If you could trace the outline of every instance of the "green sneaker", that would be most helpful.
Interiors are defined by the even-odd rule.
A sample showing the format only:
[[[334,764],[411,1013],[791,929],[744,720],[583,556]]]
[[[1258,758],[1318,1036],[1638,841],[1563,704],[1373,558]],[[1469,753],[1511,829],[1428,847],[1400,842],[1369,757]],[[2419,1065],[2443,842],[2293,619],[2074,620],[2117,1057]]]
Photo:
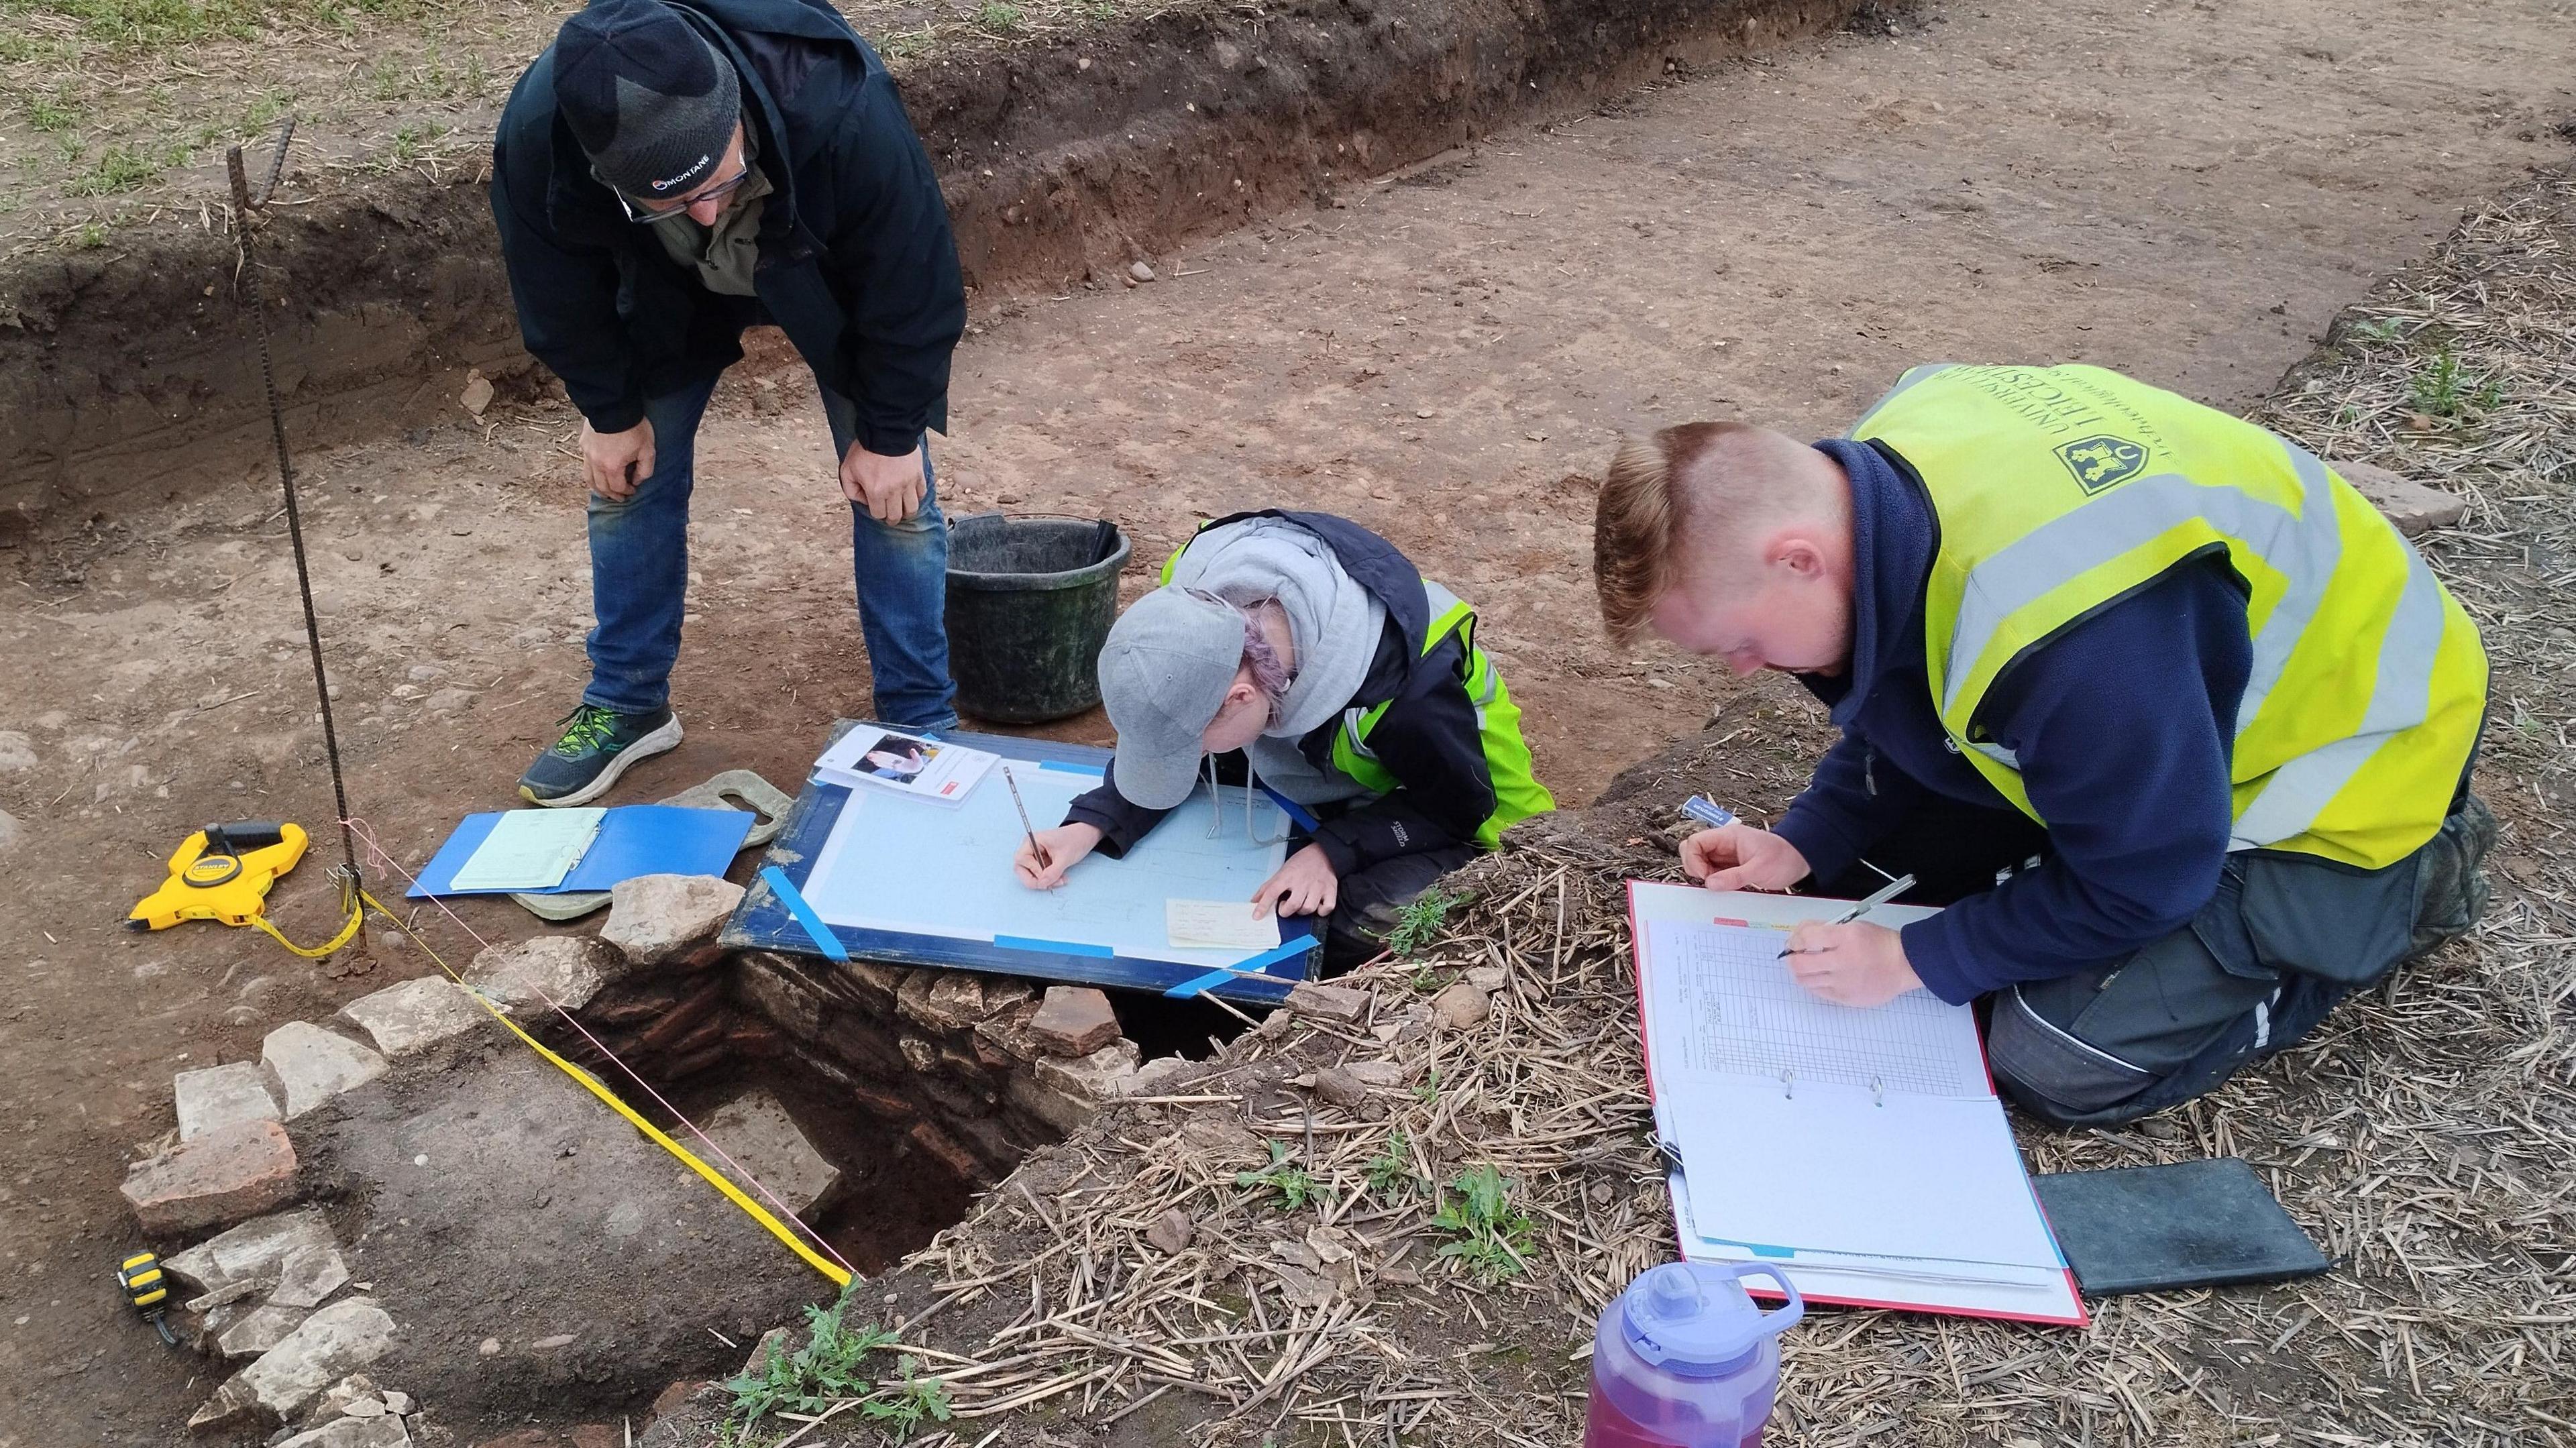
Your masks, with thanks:
[[[608,790],[632,763],[677,747],[683,736],[681,725],[668,706],[646,713],[623,714],[583,702],[561,721],[563,732],[557,741],[536,759],[518,782],[521,796],[539,806],[571,806],[586,803]]]

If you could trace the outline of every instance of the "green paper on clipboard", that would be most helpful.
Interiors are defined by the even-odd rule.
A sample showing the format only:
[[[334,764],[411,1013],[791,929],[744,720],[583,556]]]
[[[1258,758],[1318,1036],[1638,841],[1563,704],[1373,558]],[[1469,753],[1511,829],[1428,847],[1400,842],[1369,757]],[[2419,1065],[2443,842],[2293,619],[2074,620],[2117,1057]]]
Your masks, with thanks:
[[[503,814],[471,856],[457,869],[451,889],[462,891],[504,891],[547,890],[561,884],[596,839],[607,811],[604,807],[514,810]]]

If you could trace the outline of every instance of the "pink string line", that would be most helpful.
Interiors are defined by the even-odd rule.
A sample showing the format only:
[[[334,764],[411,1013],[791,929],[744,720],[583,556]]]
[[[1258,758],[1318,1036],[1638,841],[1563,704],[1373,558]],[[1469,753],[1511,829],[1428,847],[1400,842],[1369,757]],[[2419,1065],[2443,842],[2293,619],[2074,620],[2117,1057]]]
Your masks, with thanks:
[[[612,1063],[734,1173],[739,1180],[747,1182],[783,1217],[794,1224],[856,1280],[863,1275],[822,1235],[781,1202],[760,1180],[737,1162],[593,1034],[567,1009],[531,982],[530,989],[608,1061]],[[366,847],[369,853],[416,888],[420,881],[389,854],[362,819],[351,817],[341,821]],[[435,895],[426,897],[437,909],[485,950],[493,946]]]

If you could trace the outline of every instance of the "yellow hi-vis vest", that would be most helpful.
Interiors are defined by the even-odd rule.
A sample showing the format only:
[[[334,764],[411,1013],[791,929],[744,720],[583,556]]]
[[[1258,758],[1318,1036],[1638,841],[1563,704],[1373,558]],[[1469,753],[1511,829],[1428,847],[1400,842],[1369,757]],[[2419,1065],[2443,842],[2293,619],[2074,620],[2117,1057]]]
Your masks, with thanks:
[[[2260,427],[2100,368],[1939,365],[1912,370],[1851,429],[1853,439],[1882,441],[1909,462],[1930,496],[1939,535],[1924,600],[1926,657],[1933,703],[1952,744],[2015,806],[2045,825],[2024,790],[2016,758],[1979,728],[1976,711],[2000,675],[2057,634],[2190,561],[2221,553],[2247,590],[2252,666],[2234,728],[2231,848],[2291,850],[2370,869],[2395,864],[2430,839],[2443,821],[2483,719],[2487,667],[2475,627],[2414,550],[2368,501],[2308,452]]]
[[[1445,587],[1425,578],[1422,583],[1431,615],[1421,654],[1427,656],[1453,633],[1462,634],[1467,672],[1463,684],[1476,713],[1481,748],[1495,796],[1495,808],[1476,831],[1475,842],[1484,849],[1496,848],[1502,832],[1521,820],[1556,808],[1551,793],[1535,778],[1533,762],[1520,728],[1520,714],[1499,672],[1474,639],[1475,610]],[[1374,795],[1393,793],[1401,783],[1368,747],[1367,739],[1387,711],[1389,702],[1366,708],[1347,708],[1333,740],[1333,766]],[[1168,586],[1184,545],[1168,557],[1158,580]]]

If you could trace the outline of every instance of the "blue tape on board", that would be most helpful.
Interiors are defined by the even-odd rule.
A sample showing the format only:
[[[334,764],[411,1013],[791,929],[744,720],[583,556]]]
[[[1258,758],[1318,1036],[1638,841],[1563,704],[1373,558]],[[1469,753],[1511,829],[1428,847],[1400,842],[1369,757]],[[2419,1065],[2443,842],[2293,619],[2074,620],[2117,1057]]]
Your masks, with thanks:
[[[1237,972],[1227,969],[1217,969],[1169,988],[1163,993],[1166,998],[1177,999],[1192,998],[1211,988],[1229,983],[1235,978]]]
[[[836,961],[849,961],[849,953],[832,929],[823,921],[785,876],[780,868],[774,865],[762,868],[760,877],[825,956]]]
[[[1102,958],[1114,958],[1117,952],[1111,947],[1081,943],[1002,935],[995,935],[992,940],[996,946],[1028,951]]]
[[[1316,937],[1310,935],[1294,939],[1252,958],[1237,962],[1232,969],[1238,972],[1266,972],[1270,965],[1302,956],[1312,951],[1318,943]]]

